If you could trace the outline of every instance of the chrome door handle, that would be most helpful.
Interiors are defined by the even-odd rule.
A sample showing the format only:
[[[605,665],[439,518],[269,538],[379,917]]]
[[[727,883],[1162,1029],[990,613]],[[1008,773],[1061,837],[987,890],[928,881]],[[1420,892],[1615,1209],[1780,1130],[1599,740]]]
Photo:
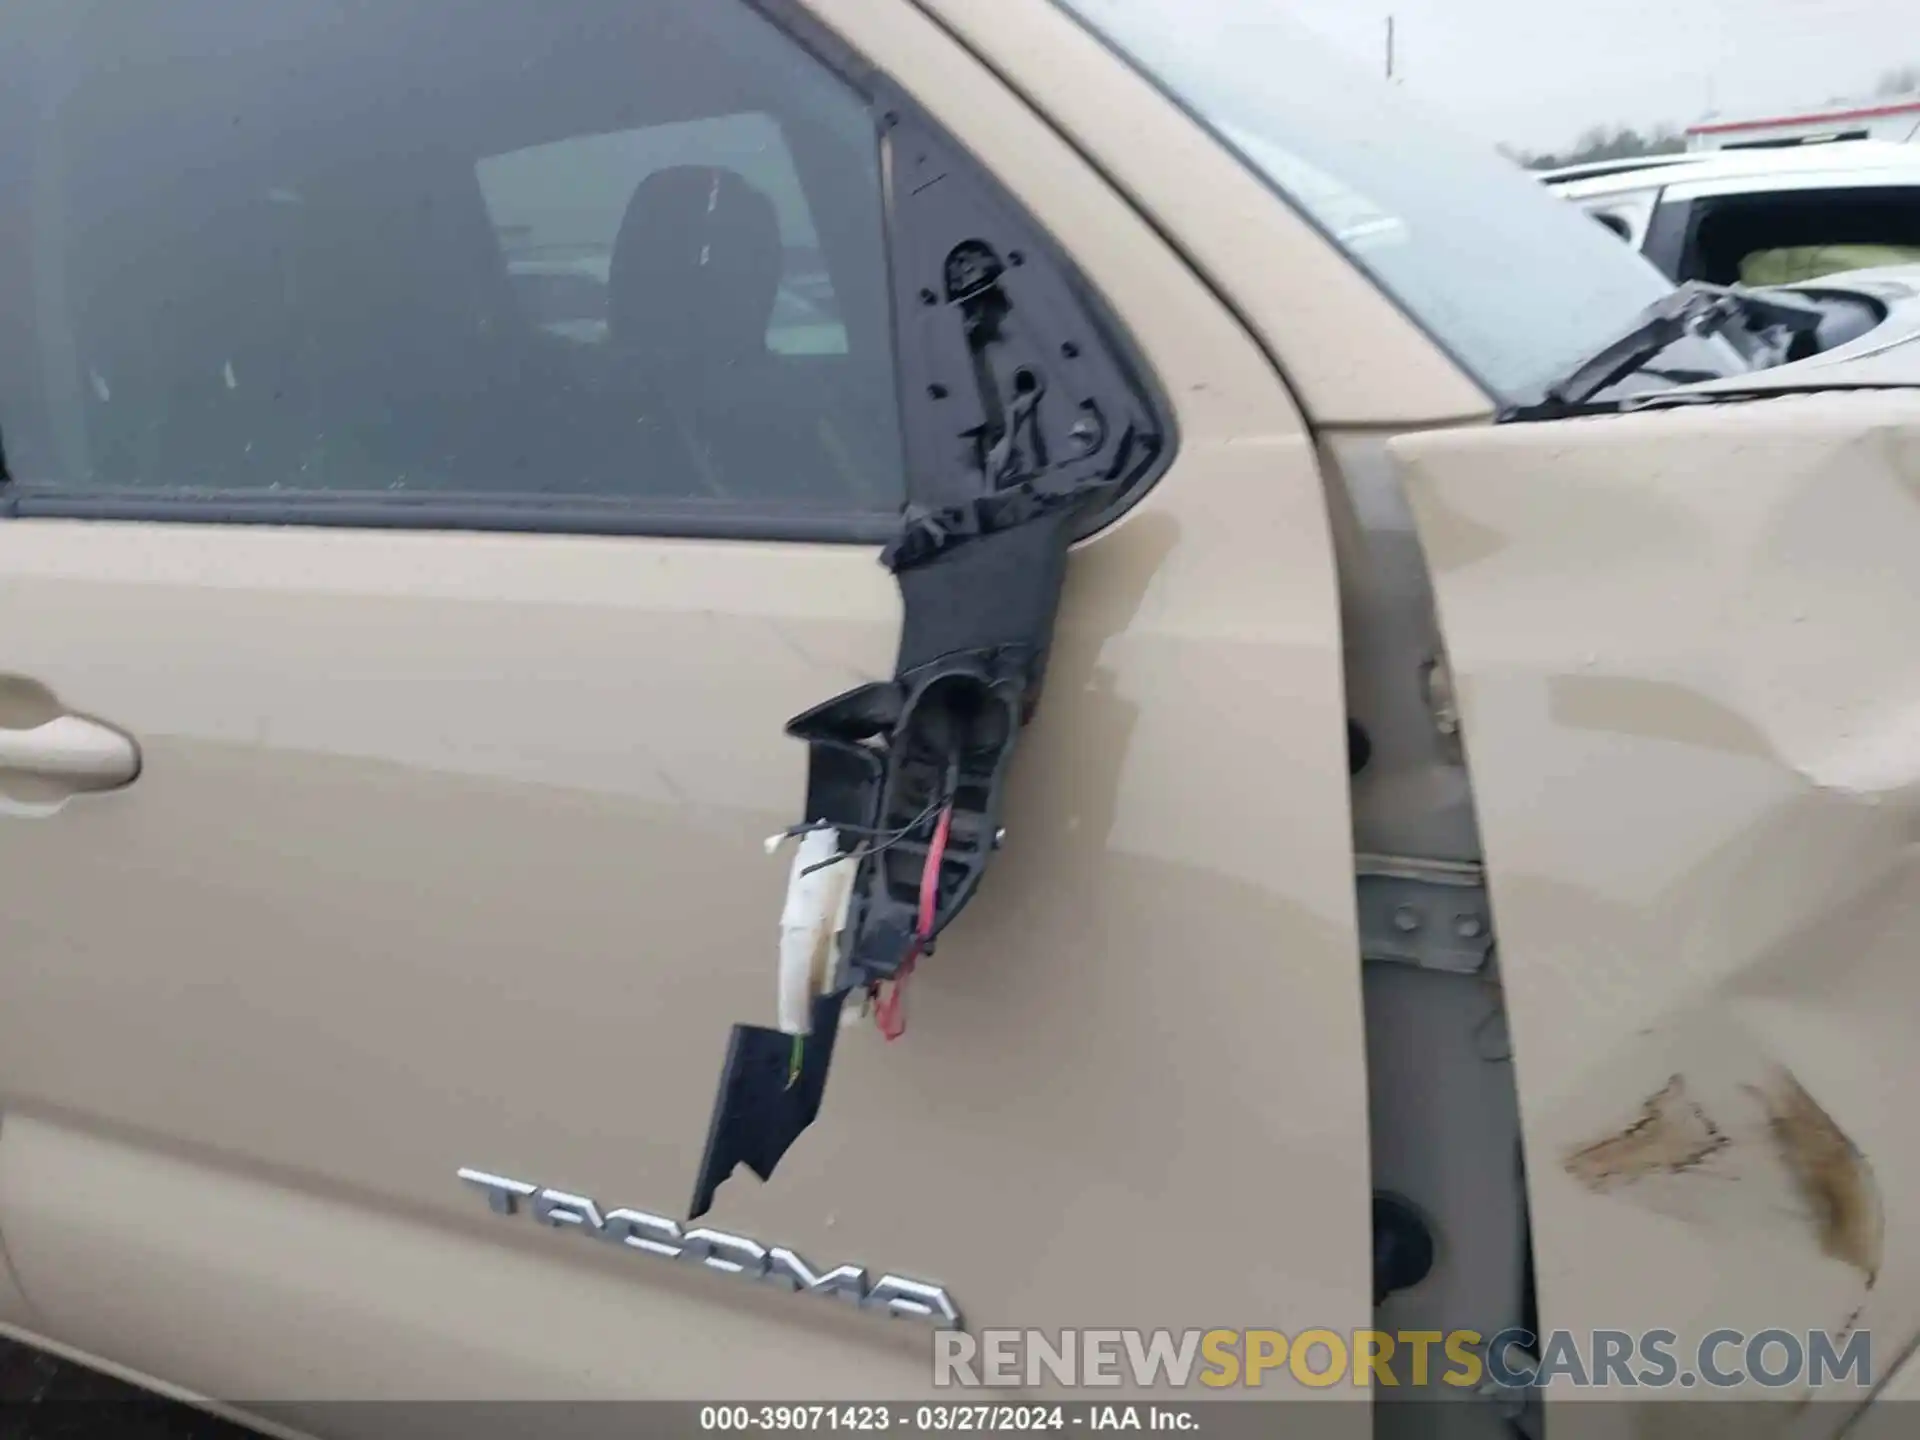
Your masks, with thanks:
[[[50,781],[66,792],[101,791],[121,787],[136,779],[140,768],[140,753],[131,738],[101,723],[75,715],[64,715],[28,729],[0,729],[0,773],[19,774]]]

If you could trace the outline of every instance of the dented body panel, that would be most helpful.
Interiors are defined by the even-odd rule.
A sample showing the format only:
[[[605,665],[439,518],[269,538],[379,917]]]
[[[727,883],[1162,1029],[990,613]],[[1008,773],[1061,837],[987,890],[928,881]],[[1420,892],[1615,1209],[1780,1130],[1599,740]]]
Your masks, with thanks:
[[[1711,1327],[1871,1329],[1879,1356],[1899,1356],[1920,1329],[1920,1143],[1908,1100],[1920,1078],[1911,1024],[1920,1002],[1920,671],[1911,663],[1920,615],[1920,399],[1868,392],[1803,396],[1395,441],[1428,555],[1457,688],[1498,924],[1522,1108],[1542,1327],[1675,1328],[1686,1342]]]

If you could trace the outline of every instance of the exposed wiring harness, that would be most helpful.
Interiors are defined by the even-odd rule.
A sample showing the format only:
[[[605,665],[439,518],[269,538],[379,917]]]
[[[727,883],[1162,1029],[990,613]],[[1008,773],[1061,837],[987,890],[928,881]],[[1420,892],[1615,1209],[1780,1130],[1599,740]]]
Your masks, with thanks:
[[[907,838],[945,805],[951,809],[951,796],[945,796],[931,801],[909,821],[891,830],[877,830],[866,827],[847,825],[835,825],[825,820],[794,826],[769,839],[767,846],[770,852],[781,841],[825,829],[836,829],[842,833],[866,837],[867,843],[854,850],[837,854],[804,868],[800,873],[804,875],[847,861],[857,862],[886,851]]]

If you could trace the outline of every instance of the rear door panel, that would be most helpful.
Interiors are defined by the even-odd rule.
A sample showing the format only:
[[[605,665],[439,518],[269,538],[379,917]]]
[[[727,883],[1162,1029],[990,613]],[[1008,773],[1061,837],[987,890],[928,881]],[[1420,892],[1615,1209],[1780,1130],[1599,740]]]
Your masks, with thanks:
[[[234,1399],[627,1395],[838,1397],[914,1393],[930,1381],[926,1333],[493,1214],[455,1172],[466,1165],[677,1218],[691,1189],[729,1023],[772,1016],[774,943],[785,869],[759,842],[798,816],[806,752],[780,728],[798,710],[890,669],[899,611],[892,584],[865,546],[34,520],[0,525],[1,668],[136,736],[146,768],[134,786],[34,818],[0,817],[0,889],[11,940],[0,970],[0,1227],[45,1335],[206,1393]],[[1365,1103],[1336,586],[1318,476],[1305,428],[1267,362],[1212,296],[1077,156],[943,34],[908,6],[822,5],[844,36],[919,97],[1031,209],[1111,303],[1169,397],[1179,453],[1151,494],[1073,557],[1042,714],[1017,761],[1005,846],[977,902],[914,981],[908,1037],[889,1047],[868,1027],[843,1035],[822,1114],[766,1186],[743,1174],[723,1187],[708,1224],[804,1255],[943,1283],[972,1325],[1364,1326],[1369,1314]],[[1258,1243],[1193,1245],[1194,1228]]]

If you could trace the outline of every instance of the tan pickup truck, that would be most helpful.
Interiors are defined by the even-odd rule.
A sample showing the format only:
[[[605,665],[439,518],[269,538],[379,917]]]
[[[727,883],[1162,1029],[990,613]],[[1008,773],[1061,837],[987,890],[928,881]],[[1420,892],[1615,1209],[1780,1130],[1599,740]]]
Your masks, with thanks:
[[[1920,1126],[1920,286],[1891,270],[1781,291],[1684,288],[1523,174],[1315,47],[1262,0],[9,0],[0,37],[0,1332],[249,1420],[321,1436],[416,1432],[348,1401],[647,1399],[755,1404],[1083,1398],[1059,1365],[942,1377],[935,1363],[1000,1332],[1204,1339],[1201,1379],[1131,1373],[1101,1396],[1328,1402],[1384,1432],[1503,1437],[1619,1399],[1593,1338],[1629,1337],[1640,1405],[1605,1407],[1615,1436],[1689,1435],[1715,1413],[1744,1434],[1838,1437],[1920,1386]],[[1350,1384],[1313,1334],[1398,1341],[1384,1378]],[[1469,1370],[1398,1371],[1421,1333]]]

